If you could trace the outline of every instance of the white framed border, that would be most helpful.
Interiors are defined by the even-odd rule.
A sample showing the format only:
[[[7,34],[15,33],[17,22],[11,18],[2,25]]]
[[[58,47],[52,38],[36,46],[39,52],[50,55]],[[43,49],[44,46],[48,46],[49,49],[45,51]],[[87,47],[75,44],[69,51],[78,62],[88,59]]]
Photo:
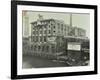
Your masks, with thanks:
[[[17,5],[17,25],[18,23],[17,28],[17,52],[18,50],[17,55],[17,75],[21,75],[34,74],[40,74],[55,73],[70,72],[77,72],[90,71],[94,71],[94,43],[93,45],[94,41],[94,10],[90,9],[85,9],[73,8],[69,8],[53,7],[37,6],[29,6],[21,5]],[[89,66],[85,66],[71,67],[60,67],[56,68],[58,67],[54,68],[38,68],[26,69],[22,69],[22,10],[26,10],[41,11],[49,11],[60,12],[64,12],[79,13],[89,13],[90,15],[90,64]]]

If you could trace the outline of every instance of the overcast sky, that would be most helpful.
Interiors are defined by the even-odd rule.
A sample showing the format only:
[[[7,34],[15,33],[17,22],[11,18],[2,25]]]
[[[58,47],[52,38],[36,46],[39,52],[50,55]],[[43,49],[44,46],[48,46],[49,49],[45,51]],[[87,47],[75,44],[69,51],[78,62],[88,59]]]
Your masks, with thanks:
[[[23,16],[27,16],[29,19],[29,23],[36,21],[38,18],[38,14],[42,15],[44,19],[50,19],[51,18],[60,20],[64,21],[65,24],[70,24],[70,13],[63,13],[59,12],[61,13],[57,12],[41,12],[37,11],[39,12],[32,11],[28,11],[24,13],[26,14]],[[86,30],[86,36],[89,37],[90,37],[90,19],[89,21],[90,17],[89,14],[84,14],[72,13],[72,23],[73,27],[76,26],[82,28]],[[30,23],[29,25],[29,31],[30,29]]]

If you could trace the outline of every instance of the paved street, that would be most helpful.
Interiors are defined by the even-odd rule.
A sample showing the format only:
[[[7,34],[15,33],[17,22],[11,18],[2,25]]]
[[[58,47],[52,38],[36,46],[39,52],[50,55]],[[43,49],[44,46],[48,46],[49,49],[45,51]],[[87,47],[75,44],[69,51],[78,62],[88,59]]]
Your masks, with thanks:
[[[68,65],[62,62],[58,62],[46,59],[40,57],[32,56],[23,56],[23,68],[39,68],[52,67],[61,67],[68,66]]]

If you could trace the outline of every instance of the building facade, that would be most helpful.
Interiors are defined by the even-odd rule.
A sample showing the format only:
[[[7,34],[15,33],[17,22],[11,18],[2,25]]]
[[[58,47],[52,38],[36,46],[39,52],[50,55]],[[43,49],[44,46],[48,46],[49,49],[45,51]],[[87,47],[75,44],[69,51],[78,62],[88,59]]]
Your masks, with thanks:
[[[23,35],[24,37],[28,37],[29,35],[29,19],[28,15],[26,11],[23,11],[22,14],[23,14],[22,18],[23,24]]]

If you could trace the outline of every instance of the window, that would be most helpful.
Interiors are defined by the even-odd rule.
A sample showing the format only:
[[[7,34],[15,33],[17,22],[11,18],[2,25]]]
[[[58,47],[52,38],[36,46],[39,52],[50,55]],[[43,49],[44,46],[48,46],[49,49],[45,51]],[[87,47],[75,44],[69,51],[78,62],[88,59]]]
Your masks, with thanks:
[[[49,31],[49,35],[51,33],[50,29]]]
[[[42,30],[40,30],[40,34],[42,34]]]
[[[60,29],[60,24],[58,22],[58,29]]]
[[[36,37],[34,35],[33,40],[34,38],[34,43],[36,41]]]
[[[33,31],[35,29],[33,26]]]
[[[33,45],[31,45],[31,50],[33,50]]]
[[[44,36],[44,42],[46,42],[46,36]]]
[[[37,32],[37,31],[35,31],[35,35],[39,34]]]
[[[46,49],[47,53],[49,50],[49,46],[47,46]]]
[[[61,24],[61,30],[63,30],[63,24]]]
[[[40,42],[42,42],[42,36],[40,36]]]
[[[46,29],[46,25],[44,25],[44,29]]]
[[[41,46],[38,46],[38,50],[42,49],[41,48]]]
[[[34,23],[34,26],[37,26],[37,23]]]
[[[36,44],[34,47],[34,51],[36,51]]]
[[[33,31],[33,36],[35,33],[35,31]]]
[[[42,46],[42,51],[44,51],[44,47],[46,46]]]
[[[44,21],[44,24],[46,24],[46,21]]]
[[[42,20],[41,23],[42,24],[43,24]]]
[[[55,34],[55,29],[53,32],[54,36]]]
[[[64,30],[66,31],[66,25]]]
[[[36,42],[38,42],[38,36],[36,36]]]
[[[49,29],[51,27],[49,24]]]
[[[33,35],[32,40],[34,43],[34,37]]]
[[[45,29],[44,34],[46,34],[46,30]]]
[[[55,48],[53,44],[52,47],[52,52],[55,52]]]

